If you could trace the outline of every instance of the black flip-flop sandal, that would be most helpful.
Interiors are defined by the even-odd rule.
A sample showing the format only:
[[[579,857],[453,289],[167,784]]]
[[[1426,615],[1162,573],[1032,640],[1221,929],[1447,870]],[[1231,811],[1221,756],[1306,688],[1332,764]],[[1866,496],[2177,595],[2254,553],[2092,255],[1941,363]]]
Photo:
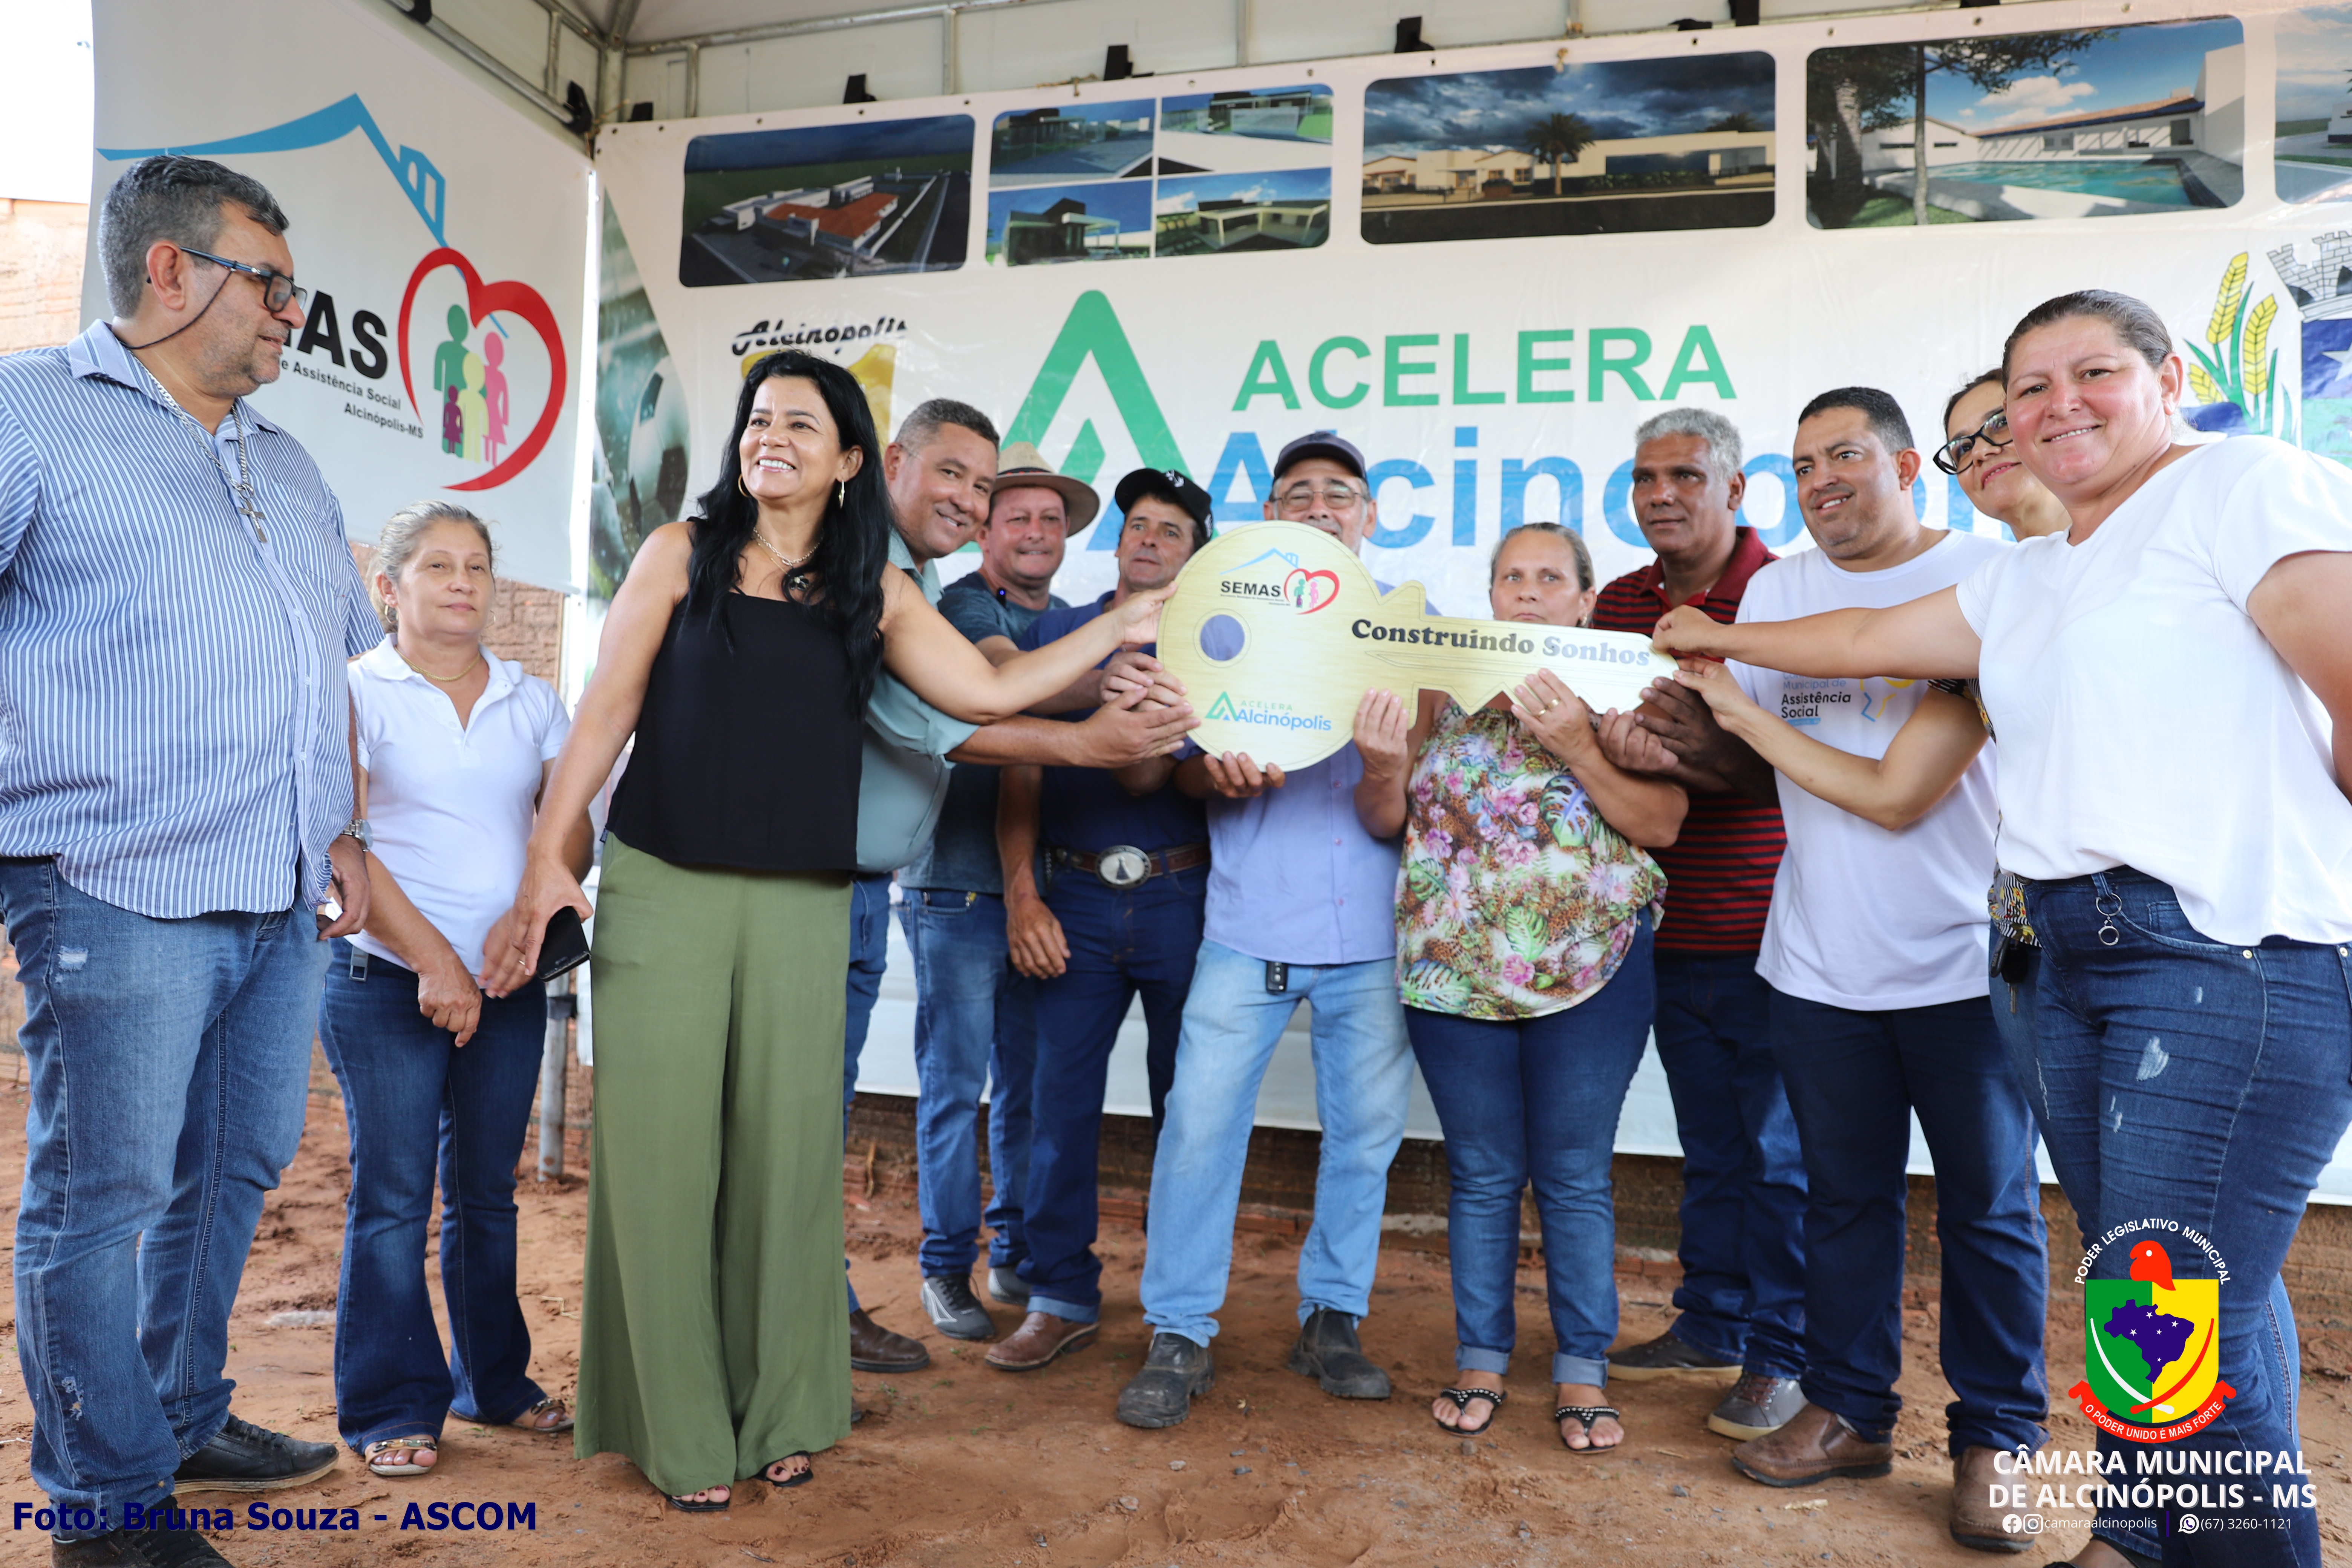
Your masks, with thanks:
[[[1493,1406],[1486,1420],[1475,1428],[1457,1426],[1450,1426],[1433,1416],[1434,1423],[1442,1429],[1465,1437],[1475,1437],[1489,1430],[1508,1395],[1502,1390],[1446,1388],[1439,1391],[1440,1396],[1453,1402],[1459,1412],[1465,1414],[1469,1402],[1481,1399],[1489,1401]]]
[[[1588,1439],[1587,1447],[1579,1448],[1567,1444],[1565,1433],[1561,1435],[1562,1447],[1573,1454],[1587,1456],[1605,1452],[1622,1445],[1598,1446],[1591,1441],[1592,1428],[1601,1418],[1622,1419],[1622,1413],[1617,1408],[1604,1405],[1591,1406],[1563,1405],[1555,1410],[1554,1425],[1571,1416],[1579,1420]]]
[[[732,1500],[730,1487],[729,1499],[718,1500],[691,1500],[688,1497],[674,1494],[665,1494],[668,1505],[681,1511],[692,1514],[706,1514],[728,1511]]]
[[[813,1459],[809,1467],[782,1480],[775,1479],[768,1474],[776,1465],[795,1458],[806,1459],[810,1458],[806,1451],[796,1451],[761,1468],[761,1477],[773,1488],[784,1489],[803,1485],[814,1479]]]

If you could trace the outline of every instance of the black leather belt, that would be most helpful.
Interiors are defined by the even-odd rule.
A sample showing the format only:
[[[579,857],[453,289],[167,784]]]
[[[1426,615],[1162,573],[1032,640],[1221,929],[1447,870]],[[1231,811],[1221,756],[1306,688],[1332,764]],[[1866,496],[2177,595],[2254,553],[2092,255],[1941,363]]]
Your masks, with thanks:
[[[1094,875],[1106,885],[1117,889],[1133,888],[1153,878],[1206,865],[1210,860],[1210,847],[1205,843],[1180,847],[1159,852],[1147,852],[1132,846],[1113,846],[1097,854],[1054,847],[1048,850],[1049,861],[1055,866],[1065,866]]]

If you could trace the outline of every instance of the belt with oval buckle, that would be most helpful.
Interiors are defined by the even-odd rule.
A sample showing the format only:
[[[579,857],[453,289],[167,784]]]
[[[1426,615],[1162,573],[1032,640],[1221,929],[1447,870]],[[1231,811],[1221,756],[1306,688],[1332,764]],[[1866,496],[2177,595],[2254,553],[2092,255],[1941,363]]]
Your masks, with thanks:
[[[1113,846],[1094,854],[1056,847],[1050,852],[1056,863],[1096,875],[1105,885],[1119,890],[1138,886],[1155,876],[1165,875],[1207,864],[1211,856],[1207,844],[1196,844],[1155,853],[1127,845]]]

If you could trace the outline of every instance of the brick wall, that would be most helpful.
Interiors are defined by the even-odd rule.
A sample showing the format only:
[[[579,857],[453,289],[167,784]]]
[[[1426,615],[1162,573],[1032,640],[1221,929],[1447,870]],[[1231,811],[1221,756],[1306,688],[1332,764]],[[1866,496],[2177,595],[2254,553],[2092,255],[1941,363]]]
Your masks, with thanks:
[[[78,335],[88,216],[87,205],[0,198],[0,353],[66,342]]]

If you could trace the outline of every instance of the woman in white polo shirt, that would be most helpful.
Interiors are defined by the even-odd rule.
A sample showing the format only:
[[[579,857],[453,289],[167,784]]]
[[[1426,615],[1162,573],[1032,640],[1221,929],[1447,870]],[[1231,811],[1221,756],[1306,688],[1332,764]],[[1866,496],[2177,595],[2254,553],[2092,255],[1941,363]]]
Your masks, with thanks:
[[[533,982],[500,998],[485,997],[476,984],[486,933],[513,900],[544,778],[570,727],[562,702],[549,684],[481,648],[480,636],[494,589],[492,545],[484,521],[456,505],[419,502],[394,515],[381,530],[373,588],[390,639],[352,663],[351,686],[373,835],[371,917],[361,934],[335,942],[321,1007],[320,1039],[345,1098],[352,1171],[336,1320],[334,1373],[340,1433],[380,1477],[414,1477],[433,1467],[445,1415],[550,1434],[571,1429],[571,1413],[529,1377],[530,1337],[516,1294],[515,1170],[535,1091],[544,1029],[544,989]],[[425,1285],[424,1256],[436,1173],[444,1198],[439,1257],[452,1342],[445,1362]],[[573,838],[575,870],[585,872],[591,832],[583,817]]]
[[[1953,588],[1894,608],[1722,628],[1678,612],[1658,629],[1661,647],[1818,675],[1975,676],[1999,738],[2002,864],[2024,879],[2026,911],[2043,949],[2035,1030],[2045,1142],[2086,1236],[2098,1366],[2115,1387],[2090,1386],[2110,1464],[2160,1440],[2183,1471],[2228,1475],[2295,1448],[2299,1351],[2280,1270],[2309,1194],[2352,1120],[2352,472],[2265,437],[2189,446],[2175,439],[2185,372],[2160,316],[2137,299],[2092,290],[2047,300],[2022,318],[2004,348],[2004,408],[2018,456],[2066,508],[2070,527],[2004,552]],[[2102,1509],[2081,1568],[2173,1561],[2175,1534],[2205,1561],[2319,1564],[2322,1551],[2309,1492],[2252,1479],[2237,1506]]]

